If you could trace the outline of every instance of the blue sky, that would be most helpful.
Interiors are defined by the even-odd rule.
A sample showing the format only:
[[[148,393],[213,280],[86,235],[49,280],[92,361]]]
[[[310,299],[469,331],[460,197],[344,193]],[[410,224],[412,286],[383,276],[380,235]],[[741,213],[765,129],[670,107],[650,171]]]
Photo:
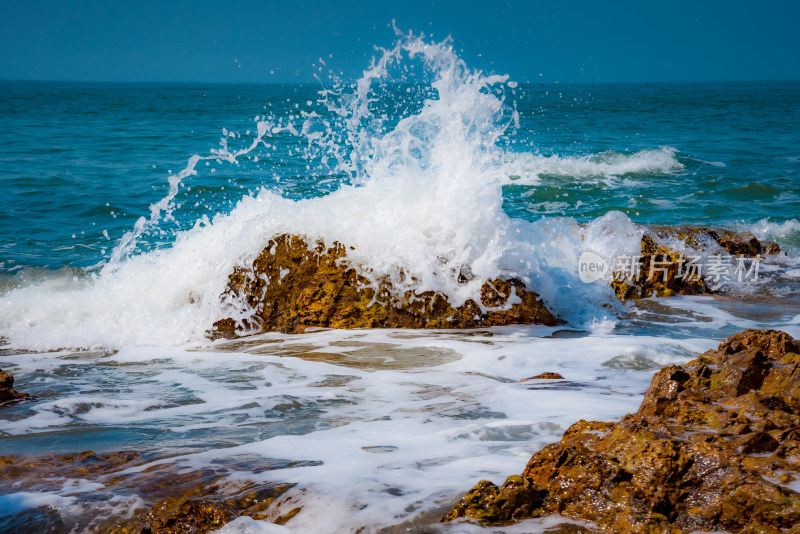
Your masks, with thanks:
[[[311,81],[318,57],[350,79],[358,75],[374,52],[373,45],[389,46],[393,40],[392,19],[400,29],[430,34],[438,40],[450,35],[470,67],[506,74],[516,81],[547,82],[697,81],[706,80],[800,79],[800,1],[674,0],[667,2],[578,0],[557,2],[402,0],[387,2],[231,0],[159,1],[82,0],[5,0],[0,18],[0,79],[41,79],[103,81],[296,82]]]

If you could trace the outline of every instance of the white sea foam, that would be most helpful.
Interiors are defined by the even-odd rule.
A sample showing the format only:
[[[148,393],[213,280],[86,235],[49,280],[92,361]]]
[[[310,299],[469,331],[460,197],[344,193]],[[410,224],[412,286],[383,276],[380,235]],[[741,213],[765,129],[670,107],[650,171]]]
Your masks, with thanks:
[[[181,462],[186,469],[217,468],[238,457],[292,460],[299,463],[265,471],[244,467],[230,472],[230,480],[297,484],[270,509],[272,520],[300,505],[303,510],[285,525],[293,532],[343,533],[436,523],[445,509],[481,478],[498,482],[522,470],[533,451],[559,439],[565,429],[580,418],[611,420],[636,409],[654,369],[607,364],[633,355],[662,363],[676,363],[716,343],[706,339],[685,340],[600,334],[577,338],[547,337],[558,329],[546,327],[515,327],[468,333],[390,330],[326,331],[291,336],[272,334],[248,339],[246,344],[218,342],[202,350],[133,348],[100,357],[75,353],[3,356],[4,362],[14,364],[16,373],[29,379],[71,373],[70,388],[61,390],[53,400],[29,405],[30,414],[15,422],[16,439],[46,439],[50,433],[72,428],[74,432],[121,429],[159,431],[162,447],[181,443],[194,432],[204,451],[139,465],[117,474],[157,469],[155,464]],[[24,497],[29,505],[82,502],[84,495],[103,491],[90,485],[64,484],[61,490]],[[556,383],[523,380],[544,371],[557,371],[567,379]],[[243,520],[229,528],[275,528]],[[43,416],[56,413],[65,417],[42,429]],[[474,528],[458,524],[443,531],[459,532]],[[94,513],[105,514],[101,501]]]
[[[221,529],[213,531],[219,534],[292,534],[292,530],[286,527],[264,521],[258,521],[246,516],[242,516],[227,524]]]
[[[69,352],[0,354],[3,368],[12,368],[30,393],[49,392],[50,397],[28,405],[20,417],[2,424],[0,431],[31,443],[51,443],[51,435],[69,430],[80,446],[99,429],[112,436],[105,446],[116,451],[114,432],[158,432],[162,448],[190,446],[201,451],[141,464],[118,475],[156,469],[156,464],[181,462],[186,469],[224,468],[227,459],[248,458],[251,463],[228,473],[231,481],[297,484],[269,510],[273,520],[301,505],[302,511],[285,525],[292,532],[344,533],[421,527],[424,533],[470,487],[483,478],[499,483],[508,475],[521,472],[533,452],[559,439],[567,427],[580,419],[613,420],[637,408],[653,372],[661,365],[679,364],[718,344],[721,337],[746,328],[778,328],[800,338],[796,307],[787,302],[786,313],[767,317],[762,306],[731,310],[724,299],[677,297],[657,302],[666,310],[649,317],[645,306],[640,312],[649,329],[669,328],[670,336],[599,332],[580,335],[551,326],[507,327],[476,331],[327,330],[299,335],[265,334],[238,341],[179,348],[127,348],[115,353]],[[91,510],[80,503],[105,490],[79,480],[48,492],[30,492],[14,497],[12,510],[54,504],[70,524],[91,514],[107,517],[113,504],[123,516],[143,506],[136,495],[119,496],[117,501],[96,501]],[[267,523],[241,519],[229,529],[286,532]],[[292,460],[296,463],[261,472],[252,458]],[[520,532],[542,532],[559,518],[515,526]],[[443,525],[441,532],[483,532],[474,524]],[[564,375],[563,381],[525,380],[546,370]],[[126,444],[127,433],[116,438]]]

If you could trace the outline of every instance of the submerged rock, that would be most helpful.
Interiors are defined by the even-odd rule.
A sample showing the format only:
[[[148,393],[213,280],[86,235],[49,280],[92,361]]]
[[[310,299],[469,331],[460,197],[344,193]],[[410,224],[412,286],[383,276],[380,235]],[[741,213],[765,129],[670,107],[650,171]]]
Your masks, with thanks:
[[[467,328],[514,324],[537,324],[554,325],[558,322],[533,292],[527,291],[524,284],[517,279],[488,281],[483,285],[480,298],[482,307],[472,300],[454,308],[443,295],[430,291],[419,293],[409,291],[398,297],[392,293],[389,279],[383,280],[377,288],[344,261],[347,249],[338,243],[327,249],[320,243],[311,246],[300,236],[282,235],[269,241],[264,250],[248,268],[238,268],[231,274],[225,298],[232,296],[246,301],[256,314],[252,321],[239,323],[232,318],[216,321],[211,335],[215,337],[235,337],[238,330],[300,332],[311,327],[352,328]]]
[[[10,374],[0,369],[0,405],[4,404],[4,403],[21,399],[30,398],[29,394],[18,392],[13,389],[14,381],[14,377]]]
[[[510,476],[501,487],[482,480],[444,517],[443,522],[466,516],[484,523],[500,524],[550,514],[594,522],[603,531],[617,533],[670,533],[723,530],[733,533],[800,533],[800,343],[784,332],[748,330],[723,341],[717,350],[710,350],[684,366],[669,366],[655,374],[639,410],[615,423],[579,421],[567,430],[561,440],[534,454],[521,476]]]
[[[0,515],[0,532],[95,532],[111,534],[176,534],[189,532],[199,534],[214,531],[241,515],[282,525],[300,510],[295,509],[280,517],[269,509],[276,499],[291,488],[292,484],[258,483],[248,480],[248,472],[270,468],[268,461],[255,459],[239,462],[233,457],[228,465],[223,461],[205,468],[188,469],[185,463],[164,461],[148,465],[154,458],[136,451],[121,451],[102,454],[85,451],[80,453],[42,456],[0,456],[0,480],[15,491],[35,493],[59,492],[70,485],[69,481],[98,482],[101,488],[77,501],[76,511],[63,516],[47,504],[48,500],[44,497],[40,506],[9,511]],[[235,473],[233,482],[227,477]],[[116,504],[113,497],[120,499]]]
[[[705,251],[712,247],[718,247],[731,256],[753,258],[781,253],[777,243],[769,242],[762,243],[750,233],[743,234],[730,231],[717,231],[704,227],[686,227],[654,227],[647,230],[643,236],[641,254],[636,265],[626,274],[615,274],[611,284],[619,300],[629,300],[650,297],[666,297],[676,295],[695,295],[715,292],[707,283],[701,266],[695,263],[683,253],[667,247],[658,245],[657,242],[669,237],[679,239],[694,250]]]
[[[562,380],[565,378],[560,374],[555,372],[551,372],[547,371],[549,372],[544,372],[537,375],[525,378],[518,381],[521,382],[532,380]]]
[[[212,497],[170,497],[159,502],[148,511],[131,520],[106,530],[107,534],[180,534],[189,532],[199,534],[216,531],[234,519],[245,516],[258,520],[266,520],[265,510],[273,503],[275,497],[286,490],[270,488],[264,491],[247,492],[234,498],[224,499]],[[285,516],[278,517],[268,522],[282,525],[299,512],[298,507]]]

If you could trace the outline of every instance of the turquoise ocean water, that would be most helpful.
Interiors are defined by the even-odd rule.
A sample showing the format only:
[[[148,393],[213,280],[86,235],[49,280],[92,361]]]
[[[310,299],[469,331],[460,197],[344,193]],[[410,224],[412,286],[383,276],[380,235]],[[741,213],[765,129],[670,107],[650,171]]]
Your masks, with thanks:
[[[800,245],[800,114],[800,82],[707,82],[703,83],[519,85],[511,96],[521,115],[520,126],[501,140],[510,155],[569,158],[566,162],[530,161],[528,172],[540,178],[532,185],[509,184],[504,191],[505,210],[512,216],[530,219],[546,215],[568,215],[583,222],[618,209],[640,224],[689,224],[744,227],[766,221],[783,227],[770,236],[789,245]],[[323,86],[140,84],[99,84],[40,82],[1,82],[0,87],[0,195],[5,205],[0,215],[0,272],[7,275],[25,267],[87,267],[105,260],[116,242],[165,190],[168,171],[179,172],[191,155],[215,148],[222,128],[239,131],[253,130],[252,116],[264,112],[291,117],[298,109],[325,108],[305,104],[317,100]],[[287,136],[266,161],[211,173],[208,168],[186,183],[192,189],[179,216],[183,228],[201,216],[230,210],[234,202],[262,187],[273,188],[293,199],[328,193],[342,177],[304,159],[304,138]],[[169,237],[151,241],[169,244]]]

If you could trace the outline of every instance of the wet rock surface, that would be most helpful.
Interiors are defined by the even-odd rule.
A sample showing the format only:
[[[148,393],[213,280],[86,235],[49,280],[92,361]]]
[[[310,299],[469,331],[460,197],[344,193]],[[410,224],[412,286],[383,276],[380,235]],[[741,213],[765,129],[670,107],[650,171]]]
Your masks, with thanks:
[[[624,275],[615,275],[611,284],[619,300],[631,300],[650,297],[666,297],[676,295],[694,295],[714,292],[708,283],[701,267],[694,263],[684,254],[676,250],[657,244],[667,238],[679,239],[694,250],[707,251],[713,247],[732,257],[754,258],[781,253],[777,243],[769,242],[762,243],[750,233],[738,233],[730,231],[716,231],[706,227],[682,227],[653,227],[646,230],[642,240],[641,254],[636,265]]]
[[[531,380],[563,380],[564,378],[562,375],[556,372],[551,372],[543,372],[537,375],[522,379],[518,382],[523,382]]]
[[[243,330],[249,333],[270,331],[299,332],[311,327],[350,328],[468,328],[516,324],[536,324],[555,325],[558,321],[545,307],[535,294],[528,291],[520,280],[493,280],[484,284],[481,293],[481,306],[471,300],[458,307],[451,306],[443,295],[429,291],[420,293],[408,292],[399,297],[392,293],[389,279],[382,281],[376,289],[344,261],[347,250],[341,243],[326,249],[321,243],[311,246],[300,236],[282,235],[271,240],[249,268],[237,268],[230,277],[226,296],[242,299],[257,313],[253,320],[239,323],[231,318],[215,322],[212,337],[234,337]]]
[[[14,377],[10,374],[0,368],[0,405],[22,399],[31,397],[26,393],[17,392],[17,391],[13,389],[14,383]]]
[[[758,255],[775,255],[781,252],[780,248],[776,243],[766,241],[762,243],[751,233],[741,233],[728,230],[717,230],[700,226],[655,226],[647,228],[646,235],[661,237],[672,237],[676,238],[697,250],[706,250],[715,244],[730,255],[742,255],[750,257]]]
[[[723,341],[717,350],[710,350],[684,366],[666,366],[654,376],[639,410],[615,423],[579,421],[566,431],[561,441],[536,452],[521,475],[509,477],[501,487],[482,480],[445,516],[444,521],[465,517],[485,523],[500,524],[551,514],[594,522],[601,531],[619,533],[672,533],[722,530],[734,533],[800,533],[800,343],[784,332],[748,330]]]
[[[615,275],[612,284],[616,296],[621,300],[627,300],[650,297],[666,297],[679,294],[688,295],[707,293],[711,292],[701,274],[688,270],[687,261],[681,253],[666,247],[656,245],[652,237],[645,235],[642,239],[642,248],[641,255],[638,261],[638,267],[631,277]]]
[[[151,534],[204,533],[218,529],[235,518],[244,515],[281,524],[289,520],[299,509],[281,517],[270,516],[268,510],[275,499],[292,486],[287,484],[259,484],[242,479],[233,484],[225,476],[242,467],[233,463],[198,469],[189,469],[177,462],[166,461],[149,464],[154,458],[136,451],[121,451],[104,454],[85,451],[77,454],[38,456],[0,456],[0,495],[11,492],[38,492],[56,491],[72,481],[99,483],[101,488],[95,493],[84,494],[68,515],[59,513],[42,501],[42,505],[12,513],[8,510],[0,510],[0,532],[35,532],[48,533],[93,532],[115,534]],[[247,470],[258,469],[259,461],[244,458]]]

